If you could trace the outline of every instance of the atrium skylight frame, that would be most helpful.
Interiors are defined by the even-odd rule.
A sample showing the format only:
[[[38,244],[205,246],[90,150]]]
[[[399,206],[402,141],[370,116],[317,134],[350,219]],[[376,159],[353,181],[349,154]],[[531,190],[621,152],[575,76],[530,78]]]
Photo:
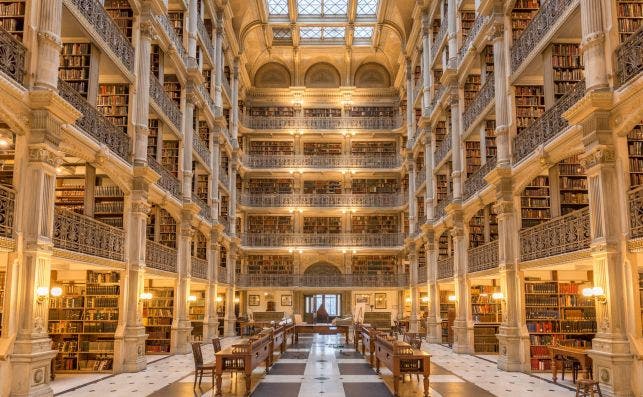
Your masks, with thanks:
[[[345,42],[346,34],[346,28],[343,26],[301,26],[299,31],[299,35],[302,43],[311,44],[319,43],[322,44],[341,44]]]
[[[356,0],[357,4],[356,5],[356,14],[357,18],[364,17],[376,17],[379,5],[379,0]]]
[[[278,27],[274,26],[276,27],[272,27],[273,38],[273,42],[277,44],[283,45],[292,44],[292,29],[289,27]]]
[[[268,15],[273,16],[289,16],[289,11],[288,0],[266,0],[268,11]]]
[[[348,0],[297,0],[297,14],[306,17],[328,17],[333,18],[342,17],[346,17],[348,12]]]
[[[369,43],[373,37],[374,31],[374,26],[356,26],[353,31],[353,38],[355,42],[359,42],[360,44]]]

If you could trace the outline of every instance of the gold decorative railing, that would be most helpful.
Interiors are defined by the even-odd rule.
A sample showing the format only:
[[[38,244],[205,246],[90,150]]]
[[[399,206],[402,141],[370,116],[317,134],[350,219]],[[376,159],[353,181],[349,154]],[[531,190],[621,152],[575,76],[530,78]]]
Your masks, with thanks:
[[[191,259],[191,276],[197,278],[208,280],[208,260],[192,256]]]
[[[176,177],[156,160],[156,159],[151,156],[148,156],[148,165],[156,172],[161,176],[157,183],[160,187],[167,191],[180,201],[182,198],[181,190],[181,185],[177,177]]]
[[[25,60],[27,50],[25,46],[11,34],[1,27],[0,28],[0,70],[17,82],[22,85],[24,84]]]
[[[198,135],[199,134],[193,134],[192,142],[194,151],[198,154],[205,163],[209,166],[210,162],[210,152],[206,144],[203,143]]]
[[[450,203],[452,199],[451,197],[447,197],[447,198],[440,200],[437,201],[437,204],[435,208],[435,219],[440,219],[446,215],[446,211],[445,210],[446,206]]]
[[[630,231],[631,237],[634,238],[643,237],[643,186],[641,186],[636,189],[629,191],[629,209]]]
[[[398,155],[354,155],[348,156],[340,155],[336,156],[294,155],[245,155],[243,158],[243,164],[249,168],[345,168],[396,168],[402,166],[402,158]]]
[[[0,185],[0,236],[12,238],[13,236],[14,215],[15,207],[15,192],[7,187]]]
[[[407,274],[382,274],[378,275],[370,274],[238,274],[236,277],[236,286],[241,288],[260,287],[304,287],[327,288],[341,288],[364,287],[368,288],[387,287],[407,287],[409,282]]]
[[[496,167],[497,161],[495,157],[490,159],[470,176],[466,179],[463,185],[463,200],[466,200],[472,196],[476,193],[482,191],[487,185],[486,179],[484,179],[487,174]]]
[[[172,25],[165,14],[159,14],[161,15],[156,15],[156,19],[162,29],[168,37],[169,40],[186,66],[188,65],[188,55],[185,49],[181,40],[177,35]]]
[[[402,233],[336,233],[320,234],[288,233],[246,233],[241,236],[241,244],[248,247],[357,247],[398,247],[403,245],[403,237]]]
[[[452,147],[452,142],[451,133],[449,132],[444,138],[440,144],[437,148],[434,154],[434,161],[436,165],[441,163],[450,151]]]
[[[468,250],[468,257],[467,272],[472,273],[497,268],[499,265],[499,245],[498,240],[490,242]]]
[[[124,261],[125,255],[125,236],[123,230],[105,224],[87,216],[76,213],[60,207],[54,207],[54,235],[53,239],[54,247],[66,250],[118,261]]]
[[[441,45],[447,33],[448,24],[446,23],[442,23],[438,32],[432,44],[431,49],[431,53],[433,58],[435,58],[437,54],[436,54],[438,49]]]
[[[643,25],[638,30],[625,40],[616,50],[616,83],[619,87],[626,83],[643,71]]]
[[[197,32],[211,60],[215,61],[214,47],[211,40],[210,34],[208,33],[204,23],[201,18],[197,18]]]
[[[225,171],[221,169],[220,168],[219,175],[219,179],[224,186],[226,186],[226,188],[229,188],[229,177]]]
[[[424,84],[423,80],[423,76],[422,73],[416,81],[414,81],[413,96],[414,100],[423,90],[423,84]]]
[[[257,129],[313,129],[317,130],[338,129],[362,129],[385,130],[396,129],[402,127],[403,123],[403,119],[399,116],[365,117],[277,117],[253,116],[241,114],[240,120],[242,124],[248,128]]]
[[[164,245],[153,241],[147,240],[146,243],[146,266],[154,269],[177,273],[177,262],[178,258],[176,249]]]
[[[478,15],[475,20],[473,25],[470,30],[459,51],[458,52],[458,65],[462,63],[467,53],[472,42],[474,42],[476,37],[480,32],[487,21],[491,19],[491,16]]]
[[[204,84],[197,84],[196,89],[199,94],[205,102],[207,108],[208,107],[216,118],[222,115],[222,111],[221,107],[217,107],[212,97],[206,88]]]
[[[425,182],[426,178],[426,170],[424,169],[418,169],[420,170],[416,170],[415,185],[416,189],[418,188]]]
[[[536,259],[548,257],[581,250],[589,248],[591,240],[589,208],[584,208],[550,220],[535,226],[520,231],[520,260],[524,262]]]
[[[58,84],[59,95],[68,102],[82,114],[74,124],[92,138],[105,145],[122,159],[131,164],[130,153],[130,139],[128,135],[115,126],[69,84],[63,80],[59,79]]]
[[[150,74],[150,83],[149,92],[150,98],[166,116],[176,129],[180,131],[182,129],[181,125],[182,121],[182,114],[180,109],[176,103],[166,93],[163,86],[153,74]]]
[[[442,259],[438,259],[437,264],[437,279],[441,280],[442,279],[450,278],[454,276],[454,257],[452,256]]]
[[[484,84],[477,95],[465,110],[462,117],[464,135],[466,136],[469,129],[477,118],[484,115],[484,111],[494,98],[495,94],[495,88],[494,75],[490,74],[487,78]]]
[[[217,282],[220,283],[228,283],[228,277],[227,268],[225,267],[218,266]]]
[[[568,127],[568,122],[562,116],[569,108],[580,100],[585,95],[585,81],[583,80],[578,82],[572,90],[558,100],[554,106],[549,109],[526,129],[515,137],[514,142],[514,151],[516,159],[516,163],[520,162],[534,152],[539,145],[544,144],[552,140]]]
[[[390,194],[243,194],[239,197],[241,205],[252,207],[341,207],[397,207],[405,204],[405,191],[397,194],[392,193]]]
[[[206,220],[211,221],[212,219],[211,215],[210,208],[206,202],[201,198],[195,194],[193,192],[192,197],[192,201],[199,206],[200,211],[199,212],[199,216]]]

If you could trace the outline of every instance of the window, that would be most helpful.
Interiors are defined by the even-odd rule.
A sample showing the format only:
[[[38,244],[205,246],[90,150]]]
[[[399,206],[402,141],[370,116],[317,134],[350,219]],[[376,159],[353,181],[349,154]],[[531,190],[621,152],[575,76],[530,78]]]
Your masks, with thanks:
[[[299,0],[297,4],[298,14],[301,15],[328,16],[333,16],[346,15],[348,7],[348,0]]]
[[[354,38],[358,40],[369,40],[371,39],[373,34],[373,30],[374,30],[372,26],[356,26],[354,30]]]
[[[331,27],[325,26],[327,27],[300,27],[300,36],[302,40],[320,40],[341,41],[345,38],[345,27]]]
[[[289,14],[288,7],[288,0],[267,0],[268,11],[269,15],[287,15]]]
[[[326,311],[329,317],[334,317],[341,316],[341,295],[337,294],[318,294],[314,295],[309,295],[305,296],[305,313],[309,314],[314,315],[317,311],[323,304]]]
[[[276,40],[291,40],[292,38],[292,32],[290,28],[277,27],[273,27],[273,38]]]
[[[375,16],[377,12],[378,0],[357,0],[357,11],[356,9],[357,16]]]

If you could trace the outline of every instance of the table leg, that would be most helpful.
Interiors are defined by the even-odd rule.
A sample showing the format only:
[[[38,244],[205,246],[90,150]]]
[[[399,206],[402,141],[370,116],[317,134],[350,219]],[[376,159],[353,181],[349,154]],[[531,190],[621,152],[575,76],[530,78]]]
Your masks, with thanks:
[[[425,375],[424,376],[423,380],[424,392],[424,397],[428,397],[429,393],[429,376]]]
[[[557,381],[557,376],[558,362],[556,359],[555,355],[553,355],[551,356],[552,374],[552,379],[555,384]]]
[[[251,387],[251,374],[246,372],[245,375],[245,382],[246,386],[245,395],[248,396],[250,395]]]
[[[298,342],[298,332],[296,331],[295,330],[294,337],[295,342]]]
[[[217,373],[216,376],[216,396],[222,396],[222,375],[221,373]]]
[[[399,376],[395,376],[394,374],[394,395],[395,397],[399,396]]]

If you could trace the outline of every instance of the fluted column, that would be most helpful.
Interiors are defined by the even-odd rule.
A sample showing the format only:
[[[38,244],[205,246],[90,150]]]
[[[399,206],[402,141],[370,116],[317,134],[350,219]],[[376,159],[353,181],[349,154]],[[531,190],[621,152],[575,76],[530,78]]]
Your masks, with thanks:
[[[409,250],[409,276],[411,299],[411,304],[409,324],[409,332],[418,332],[418,284],[417,286],[418,278],[418,265],[417,250],[415,243],[411,243]]]
[[[57,91],[58,73],[58,69],[60,62],[60,52],[62,47],[61,34],[62,8],[62,1],[56,0],[43,0],[38,5],[37,9],[39,13],[37,32],[37,62],[33,62],[35,65],[35,77],[34,86],[38,89],[49,89]],[[29,20],[27,16],[25,23]]]
[[[191,328],[191,323],[188,318],[187,302],[190,293],[191,275],[191,244],[194,233],[194,231],[191,225],[192,212],[188,210],[183,210],[178,239],[178,251],[177,274],[176,286],[174,300],[174,316],[171,329],[171,352],[179,354],[185,354],[191,351],[190,342]]]
[[[184,117],[184,123],[183,156],[183,162],[182,195],[184,200],[191,200],[192,192],[193,160],[193,136],[194,132],[193,127],[193,121],[196,99],[192,83],[190,82],[187,90],[186,91],[188,94],[185,102]]]
[[[457,27],[456,23],[457,5],[457,0],[448,0],[447,11],[447,16],[448,58],[447,63],[448,69],[455,69],[457,60]]]
[[[220,235],[219,231],[215,230],[211,232],[208,253],[209,271],[208,276],[208,283],[206,289],[206,304],[203,329],[203,336],[204,342],[218,336],[218,327],[217,304],[216,300],[218,293],[218,281],[217,274],[219,261],[220,249],[219,241]]]
[[[188,56],[190,59],[189,63],[191,67],[197,67],[196,57],[197,51],[197,19],[200,18],[198,11],[198,0],[189,0],[188,3],[187,36],[187,46]]]
[[[460,200],[462,196],[462,172],[463,166],[461,156],[460,122],[461,117],[459,100],[456,88],[451,88],[452,91],[450,95],[451,102],[451,137],[452,143],[451,148],[452,167],[453,197],[454,201]]]
[[[581,46],[584,68],[584,74],[586,82],[586,90],[589,91],[608,87],[607,58],[605,48],[605,34],[603,24],[604,15],[602,10],[604,2],[600,0],[581,0],[580,2],[582,35]]]
[[[459,353],[472,354],[474,351],[474,341],[470,294],[470,281],[467,274],[467,268],[466,264],[467,256],[467,241],[462,223],[461,214],[459,219],[453,220],[456,224],[451,231],[454,247],[454,278],[455,294],[457,298],[456,305],[456,316],[453,327],[454,335],[453,351]]]
[[[217,131],[211,134],[211,156],[212,160],[211,164],[212,176],[212,184],[210,185],[211,209],[211,215],[214,223],[218,223],[219,213],[218,208],[220,203],[219,196],[219,183],[220,161],[220,145],[219,140],[222,133],[220,130],[221,127],[217,127]]]
[[[407,114],[407,118],[406,122],[407,126],[407,134],[408,142],[411,143],[415,137],[415,125],[414,102],[413,93],[414,85],[411,60],[408,57],[406,60],[406,80]]]
[[[436,246],[434,233],[432,231],[427,234],[427,242],[425,248],[428,274],[427,281],[429,303],[428,306],[427,329],[427,341],[430,343],[442,343],[442,329],[441,324],[442,320],[440,316],[440,298],[439,287],[437,281],[437,269],[438,251]]]
[[[223,55],[222,47],[223,39],[223,26],[222,11],[217,11],[217,25],[215,30],[216,34],[215,41],[215,89],[215,104],[218,108],[222,108],[223,104],[222,95]]]
[[[497,164],[500,166],[510,166],[511,161],[510,148],[511,142],[509,134],[509,108],[507,88],[507,74],[504,32],[503,18],[502,9],[494,13],[495,22],[492,28],[493,46],[494,70],[495,98],[495,112],[496,124],[495,133],[497,149]]]
[[[415,164],[412,153],[409,151],[407,159],[408,172],[409,200],[408,204],[409,220],[409,234],[412,235],[414,234],[417,226],[416,224],[417,216],[416,189],[416,177]]]
[[[238,104],[239,98],[239,59],[237,56],[234,60],[232,73],[231,92],[232,90],[231,97],[232,95],[231,103],[231,115],[232,129],[231,134],[232,142],[233,149],[238,149],[238,137],[239,115],[239,108]]]
[[[431,75],[430,71],[431,67],[430,60],[430,22],[427,11],[425,11],[422,16],[422,64],[423,86],[423,99],[422,104],[423,108],[428,108],[430,101],[430,93]]]
[[[134,154],[134,165],[147,164],[147,149],[149,132],[148,128],[149,112],[149,95],[151,68],[150,63],[151,45],[153,33],[153,25],[151,21],[152,16],[149,9],[145,8],[144,13],[141,17],[138,51],[137,68],[137,74],[138,78],[136,86],[134,121],[133,122],[135,129]]]
[[[433,219],[434,198],[433,163],[433,155],[430,135],[431,137],[430,127],[426,126],[429,130],[424,137],[424,148],[425,164],[426,180],[425,185],[426,189],[425,204],[425,212],[427,220]]]
[[[237,236],[236,225],[237,199],[236,178],[238,170],[239,165],[238,156],[238,151],[233,157],[231,164],[230,180],[229,183],[230,198],[229,202],[230,206],[229,211],[230,229],[231,236]]]
[[[235,275],[236,253],[236,248],[231,245],[227,253],[228,256],[227,261],[227,268],[229,285],[226,288],[226,300],[225,304],[226,306],[224,324],[224,336],[228,337],[236,334],[235,330],[236,316],[234,310],[235,305],[234,298],[235,293],[233,284]]]

